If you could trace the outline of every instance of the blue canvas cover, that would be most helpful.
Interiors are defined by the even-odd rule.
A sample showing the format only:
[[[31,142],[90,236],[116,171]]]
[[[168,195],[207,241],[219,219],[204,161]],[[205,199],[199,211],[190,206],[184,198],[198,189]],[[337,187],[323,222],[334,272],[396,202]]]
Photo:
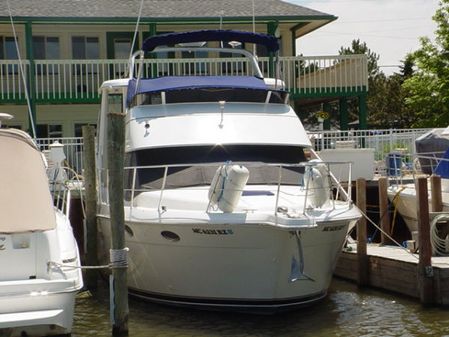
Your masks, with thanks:
[[[449,147],[445,152],[443,156],[443,159],[445,160],[440,160],[436,168],[435,173],[436,174],[440,176],[442,178],[449,178]]]
[[[279,50],[279,43],[277,38],[273,36],[265,34],[231,30],[199,30],[190,32],[172,33],[162,34],[147,38],[143,43],[142,50],[150,52],[159,46],[165,46],[183,43],[214,41],[237,41],[245,43],[252,43],[265,46],[269,52],[275,52]]]
[[[127,101],[128,107],[136,95],[146,93],[187,89],[221,88],[238,89],[267,90],[269,89],[263,80],[252,76],[172,76],[149,79],[130,79],[128,86]]]

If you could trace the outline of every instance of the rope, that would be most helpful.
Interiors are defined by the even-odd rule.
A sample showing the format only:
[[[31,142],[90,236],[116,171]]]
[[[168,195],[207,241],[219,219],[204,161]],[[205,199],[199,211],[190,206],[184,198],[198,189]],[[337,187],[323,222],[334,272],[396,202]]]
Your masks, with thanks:
[[[50,270],[53,266],[62,269],[80,269],[84,270],[93,269],[105,269],[124,268],[128,268],[128,252],[130,248],[126,247],[122,249],[110,249],[110,263],[106,265],[92,266],[76,266],[68,265],[57,262],[51,261],[47,262],[47,269]]]
[[[419,260],[419,257],[415,254],[412,253],[395,240],[387,233],[373,221],[368,217],[366,213],[359,209],[360,213],[365,217],[368,222],[369,222],[376,228],[385,235],[393,242],[399,247],[416,259]],[[351,230],[347,235],[347,237],[349,237],[351,233],[357,226],[354,226]]]
[[[15,28],[11,9],[9,0],[6,1],[7,4],[9,15],[10,20],[14,37],[17,54],[19,62],[19,66],[22,79],[25,90],[24,89],[25,96],[27,103],[28,112],[32,131],[34,140],[37,137],[34,122],[31,106],[31,102],[29,96],[25,75],[23,67],[23,63],[21,57],[20,50],[18,44],[18,40]]]
[[[443,221],[448,221],[449,219],[449,214],[441,214],[434,217],[434,218],[431,222],[431,227],[430,231],[432,248],[435,253],[441,256],[449,256],[449,239],[443,239],[438,236],[438,230],[437,226],[438,222]]]

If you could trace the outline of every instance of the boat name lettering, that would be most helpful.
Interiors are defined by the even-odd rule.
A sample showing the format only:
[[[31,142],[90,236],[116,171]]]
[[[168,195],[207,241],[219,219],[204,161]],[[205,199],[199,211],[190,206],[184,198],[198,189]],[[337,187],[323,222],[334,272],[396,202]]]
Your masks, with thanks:
[[[330,231],[330,232],[334,231],[338,231],[342,230],[345,226],[346,225],[341,225],[339,226],[327,226],[323,228],[323,231]]]
[[[192,228],[192,231],[195,233],[199,234],[216,235],[232,235],[233,233],[234,232],[230,229],[208,229]]]

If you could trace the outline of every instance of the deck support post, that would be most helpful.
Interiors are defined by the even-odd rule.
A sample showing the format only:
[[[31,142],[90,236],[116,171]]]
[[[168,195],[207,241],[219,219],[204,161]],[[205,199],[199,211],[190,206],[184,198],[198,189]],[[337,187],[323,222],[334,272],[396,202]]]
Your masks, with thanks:
[[[84,144],[83,159],[83,163],[84,187],[85,191],[84,195],[86,214],[85,224],[86,234],[85,252],[87,265],[92,266],[98,265],[97,248],[97,216],[96,211],[97,203],[96,178],[95,155],[95,131],[94,126],[82,126],[83,144]],[[93,269],[88,269],[86,272],[86,284],[88,289],[92,290],[97,288],[97,270]]]
[[[388,187],[388,177],[380,177],[378,181],[379,206],[380,221],[380,225],[382,230],[381,235],[381,245],[385,245],[391,243],[391,241],[385,233],[391,234],[391,226],[388,205],[388,195],[387,191]]]
[[[357,224],[357,245],[358,271],[358,275],[357,280],[358,286],[362,287],[368,285],[369,281],[369,271],[367,251],[367,226],[366,219],[363,215]],[[366,180],[362,178],[358,178],[356,182],[356,199],[357,207],[366,215]]]
[[[339,106],[340,126],[340,130],[348,130],[349,126],[348,111],[348,102],[346,97],[339,99]]]
[[[125,137],[124,114],[120,113],[108,113],[108,133],[110,136],[107,146],[108,166],[109,176],[108,183],[109,205],[112,238],[111,261],[113,265],[115,261],[120,260],[120,266],[113,266],[110,282],[110,295],[111,315],[113,328],[112,332],[113,336],[128,336],[128,318],[129,314],[128,301],[127,278],[127,261],[125,243],[124,228],[124,143]],[[121,258],[113,256],[115,252],[119,253],[123,253]]]
[[[423,305],[428,305],[433,303],[433,272],[431,260],[432,251],[431,247],[430,238],[429,204],[428,197],[427,178],[421,177],[415,181],[415,185],[417,198],[418,229],[419,245],[418,282],[418,287],[420,295],[420,300]]]
[[[28,90],[29,105],[28,109],[30,109],[29,114],[29,133],[35,138],[39,135],[35,134],[36,132],[37,121],[36,108],[36,99],[35,70],[35,66],[33,46],[32,38],[33,34],[32,27],[33,26],[31,21],[27,21],[25,24],[25,31],[26,49],[27,57],[29,60],[29,68],[27,76],[28,77],[27,86],[24,90]]]
[[[431,189],[431,208],[432,212],[442,212],[443,210],[442,198],[441,181],[441,177],[437,175],[433,175],[430,177]]]

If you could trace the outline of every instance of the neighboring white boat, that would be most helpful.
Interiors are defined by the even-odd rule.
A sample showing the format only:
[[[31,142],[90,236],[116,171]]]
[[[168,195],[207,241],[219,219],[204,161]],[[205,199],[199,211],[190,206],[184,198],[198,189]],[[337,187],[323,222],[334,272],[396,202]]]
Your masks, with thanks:
[[[418,154],[415,154],[415,161],[420,170],[414,173],[414,177],[418,175],[429,178],[431,174],[435,173],[441,177],[442,202],[443,212],[449,212],[449,151],[447,147],[449,144],[449,140],[445,134],[446,131],[442,129],[435,129],[415,140]],[[404,182],[403,177],[398,176],[395,178],[391,178],[391,184],[388,188],[388,195],[389,199],[402,217],[410,232],[413,240],[418,241],[417,199],[416,194],[415,183],[410,181]],[[439,245],[437,241],[444,241],[446,238],[437,238],[438,229],[431,224],[431,232],[435,233],[432,237],[432,246],[436,252]],[[431,188],[430,181],[428,181],[428,189],[429,211],[431,208]],[[442,251],[446,250],[445,245],[449,250],[449,244],[443,243]],[[434,224],[437,225],[438,218]],[[445,221],[449,220],[444,218]]]
[[[50,193],[44,157],[32,140],[25,132],[14,129],[0,129],[0,268],[0,336],[45,336],[70,334],[73,320],[75,296],[83,285],[78,250],[67,215],[55,207]]]
[[[308,136],[296,114],[288,104],[288,96],[279,80],[263,79],[254,57],[246,50],[184,47],[180,50],[235,53],[248,57],[240,62],[250,76],[172,76],[150,79],[136,78],[108,81],[102,85],[102,104],[98,130],[99,200],[99,231],[103,240],[105,260],[110,246],[111,236],[106,173],[107,113],[126,111],[125,178],[125,216],[126,244],[129,248],[128,286],[131,294],[158,302],[207,308],[258,311],[286,310],[322,299],[326,295],[335,265],[348,231],[362,215],[350,201],[341,201],[334,198],[331,188],[341,196],[345,192],[330,178],[327,165],[317,160],[307,162],[306,155],[313,151]],[[261,43],[271,52],[277,52],[278,43],[275,38],[267,35],[232,31],[201,31],[186,33],[160,35],[146,40],[142,47],[148,52],[173,50],[157,47],[185,42],[212,41],[238,41],[246,43]],[[144,52],[137,52],[131,62],[131,70],[137,57],[142,57]],[[142,59],[135,69],[143,70],[145,64]]]

